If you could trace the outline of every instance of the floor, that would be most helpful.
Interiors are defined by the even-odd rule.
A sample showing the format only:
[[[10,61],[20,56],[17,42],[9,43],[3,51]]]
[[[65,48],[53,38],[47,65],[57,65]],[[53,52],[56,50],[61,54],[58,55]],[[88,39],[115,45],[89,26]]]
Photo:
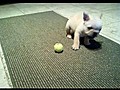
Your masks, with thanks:
[[[103,28],[100,33],[100,35],[101,35],[119,44],[120,44],[120,31],[118,25],[120,25],[120,17],[119,19],[120,13],[120,4],[118,3],[16,3],[12,4],[0,5],[0,19],[5,18],[11,17],[24,15],[34,13],[42,12],[46,11],[50,11],[52,10],[61,15],[67,18],[68,18],[75,13],[82,11],[87,11],[95,15],[100,15],[102,12],[103,16],[102,18],[103,24]],[[0,48],[0,88],[11,88],[12,86],[7,68],[5,63],[4,56],[1,45]]]

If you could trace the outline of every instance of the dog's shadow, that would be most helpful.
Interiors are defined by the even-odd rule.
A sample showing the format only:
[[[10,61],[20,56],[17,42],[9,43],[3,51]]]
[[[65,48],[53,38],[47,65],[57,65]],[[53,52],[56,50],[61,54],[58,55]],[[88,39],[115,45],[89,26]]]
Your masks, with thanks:
[[[93,39],[90,39],[89,43],[90,41],[90,45],[85,45],[84,42],[84,37],[80,37],[80,45],[84,45],[87,49],[92,50],[97,50],[102,49],[102,42],[99,42]],[[72,39],[74,39],[74,35],[72,35]]]
[[[90,42],[90,45],[86,45],[82,42],[84,42],[84,38],[79,38],[81,39],[80,42],[81,40],[81,45],[83,45],[88,49],[93,50],[97,50],[102,49],[102,42],[99,42],[93,39],[92,39],[88,42]]]

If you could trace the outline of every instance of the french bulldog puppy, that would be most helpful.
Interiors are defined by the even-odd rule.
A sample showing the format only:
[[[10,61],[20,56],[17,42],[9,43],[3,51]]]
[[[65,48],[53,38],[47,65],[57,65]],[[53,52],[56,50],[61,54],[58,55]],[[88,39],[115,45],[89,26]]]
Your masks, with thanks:
[[[74,41],[72,47],[73,50],[78,50],[80,47],[80,37],[84,37],[84,44],[86,45],[90,45],[90,44],[89,40],[92,39],[94,39],[100,32],[102,28],[102,22],[101,20],[102,14],[98,17],[93,17],[86,12],[82,12],[82,13],[79,14],[79,13],[76,14],[68,19],[68,20],[65,27],[66,33],[67,38],[71,39],[72,38],[72,34],[74,34]]]

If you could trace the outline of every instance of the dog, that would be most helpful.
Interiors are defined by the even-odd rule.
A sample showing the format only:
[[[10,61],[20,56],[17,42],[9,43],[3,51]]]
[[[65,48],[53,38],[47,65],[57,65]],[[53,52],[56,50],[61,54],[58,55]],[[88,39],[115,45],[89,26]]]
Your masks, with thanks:
[[[74,36],[74,41],[72,47],[73,50],[78,50],[80,47],[80,37],[84,37],[84,45],[90,45],[90,44],[89,40],[92,39],[93,39],[98,36],[98,35],[100,32],[102,28],[102,19],[101,21],[102,14],[98,17],[93,17],[89,14],[87,13],[89,12],[81,12],[83,13],[78,13],[68,19],[68,20],[65,27],[66,33],[67,38],[71,39],[73,34]]]

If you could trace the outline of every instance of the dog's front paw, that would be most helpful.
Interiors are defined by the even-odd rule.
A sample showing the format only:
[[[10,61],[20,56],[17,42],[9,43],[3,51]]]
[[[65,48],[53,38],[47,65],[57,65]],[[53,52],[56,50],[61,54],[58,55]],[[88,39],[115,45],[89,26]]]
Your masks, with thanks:
[[[92,43],[86,42],[88,43],[84,43],[84,45],[88,46]]]
[[[77,49],[78,51],[79,47],[78,45],[74,45],[73,43],[72,48],[72,49],[76,51]]]

